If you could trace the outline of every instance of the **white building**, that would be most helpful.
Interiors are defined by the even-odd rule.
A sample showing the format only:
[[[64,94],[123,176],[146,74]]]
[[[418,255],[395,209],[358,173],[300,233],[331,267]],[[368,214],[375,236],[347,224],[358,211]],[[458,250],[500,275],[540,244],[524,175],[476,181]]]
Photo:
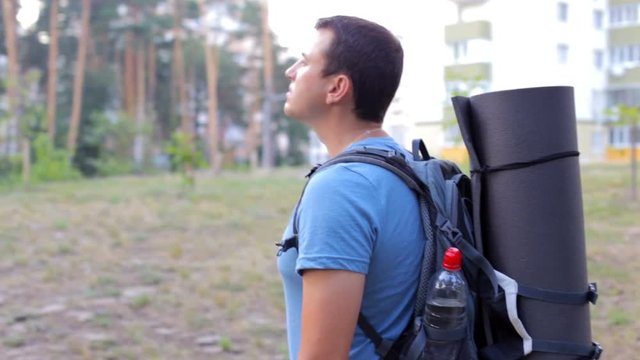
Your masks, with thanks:
[[[572,86],[574,91],[580,153],[583,161],[602,160],[605,154],[606,129],[603,125],[605,105],[605,90],[607,82],[606,53],[607,36],[606,27],[606,0],[534,0],[450,0],[457,6],[458,12],[457,22],[445,26],[445,43],[448,49],[447,62],[444,72],[444,80],[449,94],[456,92],[468,95],[490,91],[543,86]],[[465,154],[464,146],[458,141],[457,131],[445,131],[443,146],[440,150],[441,156],[461,160]],[[445,106],[444,119],[452,117],[450,107]]]
[[[629,155],[629,127],[610,127],[605,111],[620,103],[638,106],[640,101],[640,0],[438,0],[438,4],[413,2],[418,8],[403,2],[399,13],[403,16],[391,28],[401,40],[405,49],[405,71],[398,93],[387,114],[384,127],[399,142],[408,147],[413,138],[423,138],[433,155],[465,162],[466,150],[461,142],[449,100],[454,93],[470,96],[484,92],[540,86],[573,86],[578,127],[578,143],[582,161],[600,161]],[[315,162],[323,157],[322,144],[311,145]],[[441,22],[441,31],[425,30],[425,23]],[[371,18],[388,24],[388,19]],[[445,12],[442,3],[450,7]]]
[[[607,94],[607,106],[614,106],[618,104],[623,104],[629,106],[640,107],[640,0],[609,0],[608,15],[609,13],[608,48],[609,66]],[[627,125],[611,125],[609,130],[607,158],[611,160],[625,160],[631,157],[631,128]],[[636,149],[637,154],[640,158],[640,149]]]

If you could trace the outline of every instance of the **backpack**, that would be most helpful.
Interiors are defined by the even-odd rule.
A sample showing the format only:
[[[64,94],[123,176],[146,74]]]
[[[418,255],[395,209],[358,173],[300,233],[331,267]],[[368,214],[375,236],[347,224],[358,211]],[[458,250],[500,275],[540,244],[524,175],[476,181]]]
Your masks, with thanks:
[[[412,157],[407,158],[404,153],[370,147],[363,147],[345,152],[313,168],[307,178],[335,164],[353,162],[367,163],[385,168],[401,178],[417,195],[424,229],[425,244],[420,277],[412,319],[399,339],[384,339],[369,322],[365,314],[359,313],[358,325],[374,344],[378,355],[385,360],[405,360],[438,359],[438,354],[425,354],[426,345],[432,341],[458,341],[462,344],[457,359],[471,360],[480,359],[503,360],[520,359],[534,352],[551,353],[574,356],[581,359],[599,359],[603,351],[601,346],[595,342],[589,345],[542,339],[532,339],[518,315],[517,296],[560,304],[583,305],[589,302],[595,304],[597,297],[596,283],[589,283],[585,292],[565,292],[524,286],[508,276],[497,271],[483,255],[481,244],[475,242],[472,211],[472,185],[470,179],[454,162],[431,157],[423,141],[417,138],[412,145]],[[445,250],[451,246],[459,248],[463,255],[463,272],[469,288],[469,296],[467,306],[467,323],[465,327],[446,331],[427,327],[423,319],[429,278],[436,272],[436,264],[440,264]],[[492,323],[500,328],[499,339],[493,339]],[[297,210],[296,206],[293,222],[295,235]],[[284,247],[297,247],[297,244],[284,242]]]

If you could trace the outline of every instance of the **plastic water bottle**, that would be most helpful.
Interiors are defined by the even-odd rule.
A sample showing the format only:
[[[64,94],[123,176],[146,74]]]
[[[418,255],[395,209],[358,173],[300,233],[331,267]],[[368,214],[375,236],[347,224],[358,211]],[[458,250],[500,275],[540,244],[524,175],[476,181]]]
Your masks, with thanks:
[[[462,254],[458,248],[450,247],[445,252],[441,269],[434,274],[430,280],[426,301],[425,322],[427,327],[439,330],[451,330],[464,328],[466,324],[466,309],[468,293],[468,289],[461,270]],[[464,345],[464,339],[449,341],[433,339],[429,339],[425,353],[427,359],[457,359]]]

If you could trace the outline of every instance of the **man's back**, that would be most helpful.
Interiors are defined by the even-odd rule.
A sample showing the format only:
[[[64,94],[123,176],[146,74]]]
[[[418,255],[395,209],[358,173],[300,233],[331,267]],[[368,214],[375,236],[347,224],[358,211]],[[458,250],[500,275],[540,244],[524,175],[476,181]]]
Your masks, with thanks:
[[[293,360],[297,357],[300,341],[300,325],[302,294],[302,282],[301,271],[313,269],[347,270],[367,275],[361,311],[384,338],[396,339],[409,322],[413,309],[424,244],[423,232],[416,195],[399,178],[386,170],[369,164],[354,163],[335,165],[315,175],[307,186],[298,211],[299,250],[290,249],[279,256],[278,265],[284,282],[290,355]],[[373,343],[357,327],[350,351],[350,359],[375,359]],[[382,138],[370,138],[351,146],[367,146],[397,150],[401,149],[390,137]],[[291,221],[284,235],[284,240],[292,235]],[[341,294],[334,294],[338,299]]]

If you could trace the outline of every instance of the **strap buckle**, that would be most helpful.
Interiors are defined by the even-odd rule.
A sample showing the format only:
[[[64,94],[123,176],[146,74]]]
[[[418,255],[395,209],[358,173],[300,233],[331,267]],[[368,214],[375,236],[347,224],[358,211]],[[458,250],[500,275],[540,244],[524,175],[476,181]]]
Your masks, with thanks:
[[[593,347],[593,351],[591,355],[591,360],[599,360],[604,350],[600,344],[596,342],[592,342]]]
[[[595,305],[597,301],[598,297],[598,294],[597,285],[594,281],[593,283],[589,283],[588,287],[587,298],[588,301]]]

